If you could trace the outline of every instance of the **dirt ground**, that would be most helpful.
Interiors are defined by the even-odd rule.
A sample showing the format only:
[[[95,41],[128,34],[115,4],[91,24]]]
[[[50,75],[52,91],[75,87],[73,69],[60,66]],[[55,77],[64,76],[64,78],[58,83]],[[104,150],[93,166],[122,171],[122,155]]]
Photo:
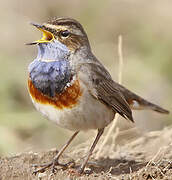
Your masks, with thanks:
[[[0,159],[0,180],[31,180],[52,180],[56,179],[61,180],[92,180],[96,179],[105,180],[109,179],[118,180],[157,180],[159,179],[168,180],[172,179],[172,127],[168,127],[160,131],[156,131],[143,134],[134,128],[126,131],[119,132],[115,140],[116,145],[112,147],[110,140],[103,148],[101,153],[97,159],[96,157],[96,153],[99,149],[99,145],[92,156],[86,169],[85,174],[81,176],[77,174],[75,170],[82,162],[91,143],[92,138],[89,139],[89,141],[71,148],[67,151],[64,154],[61,158],[61,162],[67,162],[75,159],[75,166],[65,170],[60,169],[60,166],[54,173],[50,168],[43,173],[33,174],[35,168],[32,164],[39,164],[51,161],[57,152],[57,150],[55,149],[45,152],[33,152],[23,153],[15,156],[9,157],[4,157]]]

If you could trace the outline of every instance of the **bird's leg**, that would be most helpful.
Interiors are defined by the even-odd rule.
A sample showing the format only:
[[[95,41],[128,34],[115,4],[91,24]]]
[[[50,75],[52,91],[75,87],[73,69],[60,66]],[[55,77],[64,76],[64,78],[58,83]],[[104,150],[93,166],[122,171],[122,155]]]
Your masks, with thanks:
[[[39,172],[44,172],[45,170],[46,169],[51,166],[53,166],[53,168],[58,165],[63,167],[67,167],[69,164],[70,163],[64,164],[62,164],[58,162],[58,161],[60,157],[72,141],[79,132],[80,131],[75,132],[67,142],[61,149],[57,154],[52,161],[52,162],[45,164],[39,165],[35,165],[38,166],[43,167],[39,169],[35,171],[34,170],[34,174],[38,173]]]
[[[103,129],[98,129],[98,132],[96,137],[88,153],[86,158],[80,167],[78,171],[81,175],[84,171],[86,165],[88,161],[90,156],[91,156],[92,153],[95,148],[95,147],[99,140],[104,131],[104,127]]]
[[[53,160],[54,164],[54,165],[58,165],[58,160],[63,153],[72,141],[79,132],[78,130],[77,132],[75,132],[65,145],[64,145],[58,153]]]

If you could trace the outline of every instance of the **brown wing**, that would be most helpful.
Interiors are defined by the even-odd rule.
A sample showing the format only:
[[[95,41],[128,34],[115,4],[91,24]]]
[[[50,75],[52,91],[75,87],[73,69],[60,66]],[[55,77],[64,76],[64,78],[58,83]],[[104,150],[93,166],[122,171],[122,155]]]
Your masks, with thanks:
[[[125,118],[126,118],[132,121],[133,123],[133,119],[131,110],[129,105],[120,91],[116,85],[116,84],[112,79],[110,75],[104,67],[100,64],[93,63],[83,64],[80,70],[80,71],[85,74],[81,76],[83,77],[87,77],[85,80],[85,82],[87,85],[89,89],[91,94],[100,101],[108,106]],[[84,80],[84,78],[82,78],[83,82]]]

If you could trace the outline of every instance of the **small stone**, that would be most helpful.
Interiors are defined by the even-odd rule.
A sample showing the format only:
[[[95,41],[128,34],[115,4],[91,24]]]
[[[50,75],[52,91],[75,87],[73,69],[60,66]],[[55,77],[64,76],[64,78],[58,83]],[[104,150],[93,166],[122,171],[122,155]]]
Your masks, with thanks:
[[[85,168],[84,172],[86,173],[84,174],[91,174],[92,171],[91,168]]]
[[[39,173],[38,175],[38,179],[40,180],[44,177],[48,175],[45,173]]]

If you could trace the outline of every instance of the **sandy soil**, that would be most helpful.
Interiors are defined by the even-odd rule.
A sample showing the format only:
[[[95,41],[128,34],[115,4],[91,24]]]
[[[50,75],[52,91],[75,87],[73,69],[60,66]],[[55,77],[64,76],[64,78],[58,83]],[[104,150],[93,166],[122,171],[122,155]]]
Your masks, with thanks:
[[[104,180],[108,179],[135,180],[141,179],[149,180],[153,180],[164,179],[168,180],[172,179],[172,133],[172,127],[168,127],[160,131],[156,131],[143,134],[134,128],[126,131],[119,132],[115,140],[115,146],[112,146],[110,141],[104,146],[101,153],[97,159],[96,157],[96,153],[99,149],[99,145],[92,156],[86,169],[85,174],[81,176],[77,174],[75,170],[82,162],[91,143],[92,138],[87,142],[71,148],[67,151],[64,154],[61,158],[61,162],[67,162],[75,159],[75,167],[71,167],[67,170],[63,170],[57,167],[57,170],[53,173],[51,169],[46,170],[45,172],[34,175],[33,172],[36,168],[31,165],[35,164],[39,164],[51,161],[57,152],[57,150],[55,149],[45,152],[38,152],[36,153],[32,152],[24,153],[11,157],[5,157],[0,159],[0,180],[28,180],[32,179],[45,180],[55,179],[66,180],[79,180],[86,179],[90,180],[99,179]]]

